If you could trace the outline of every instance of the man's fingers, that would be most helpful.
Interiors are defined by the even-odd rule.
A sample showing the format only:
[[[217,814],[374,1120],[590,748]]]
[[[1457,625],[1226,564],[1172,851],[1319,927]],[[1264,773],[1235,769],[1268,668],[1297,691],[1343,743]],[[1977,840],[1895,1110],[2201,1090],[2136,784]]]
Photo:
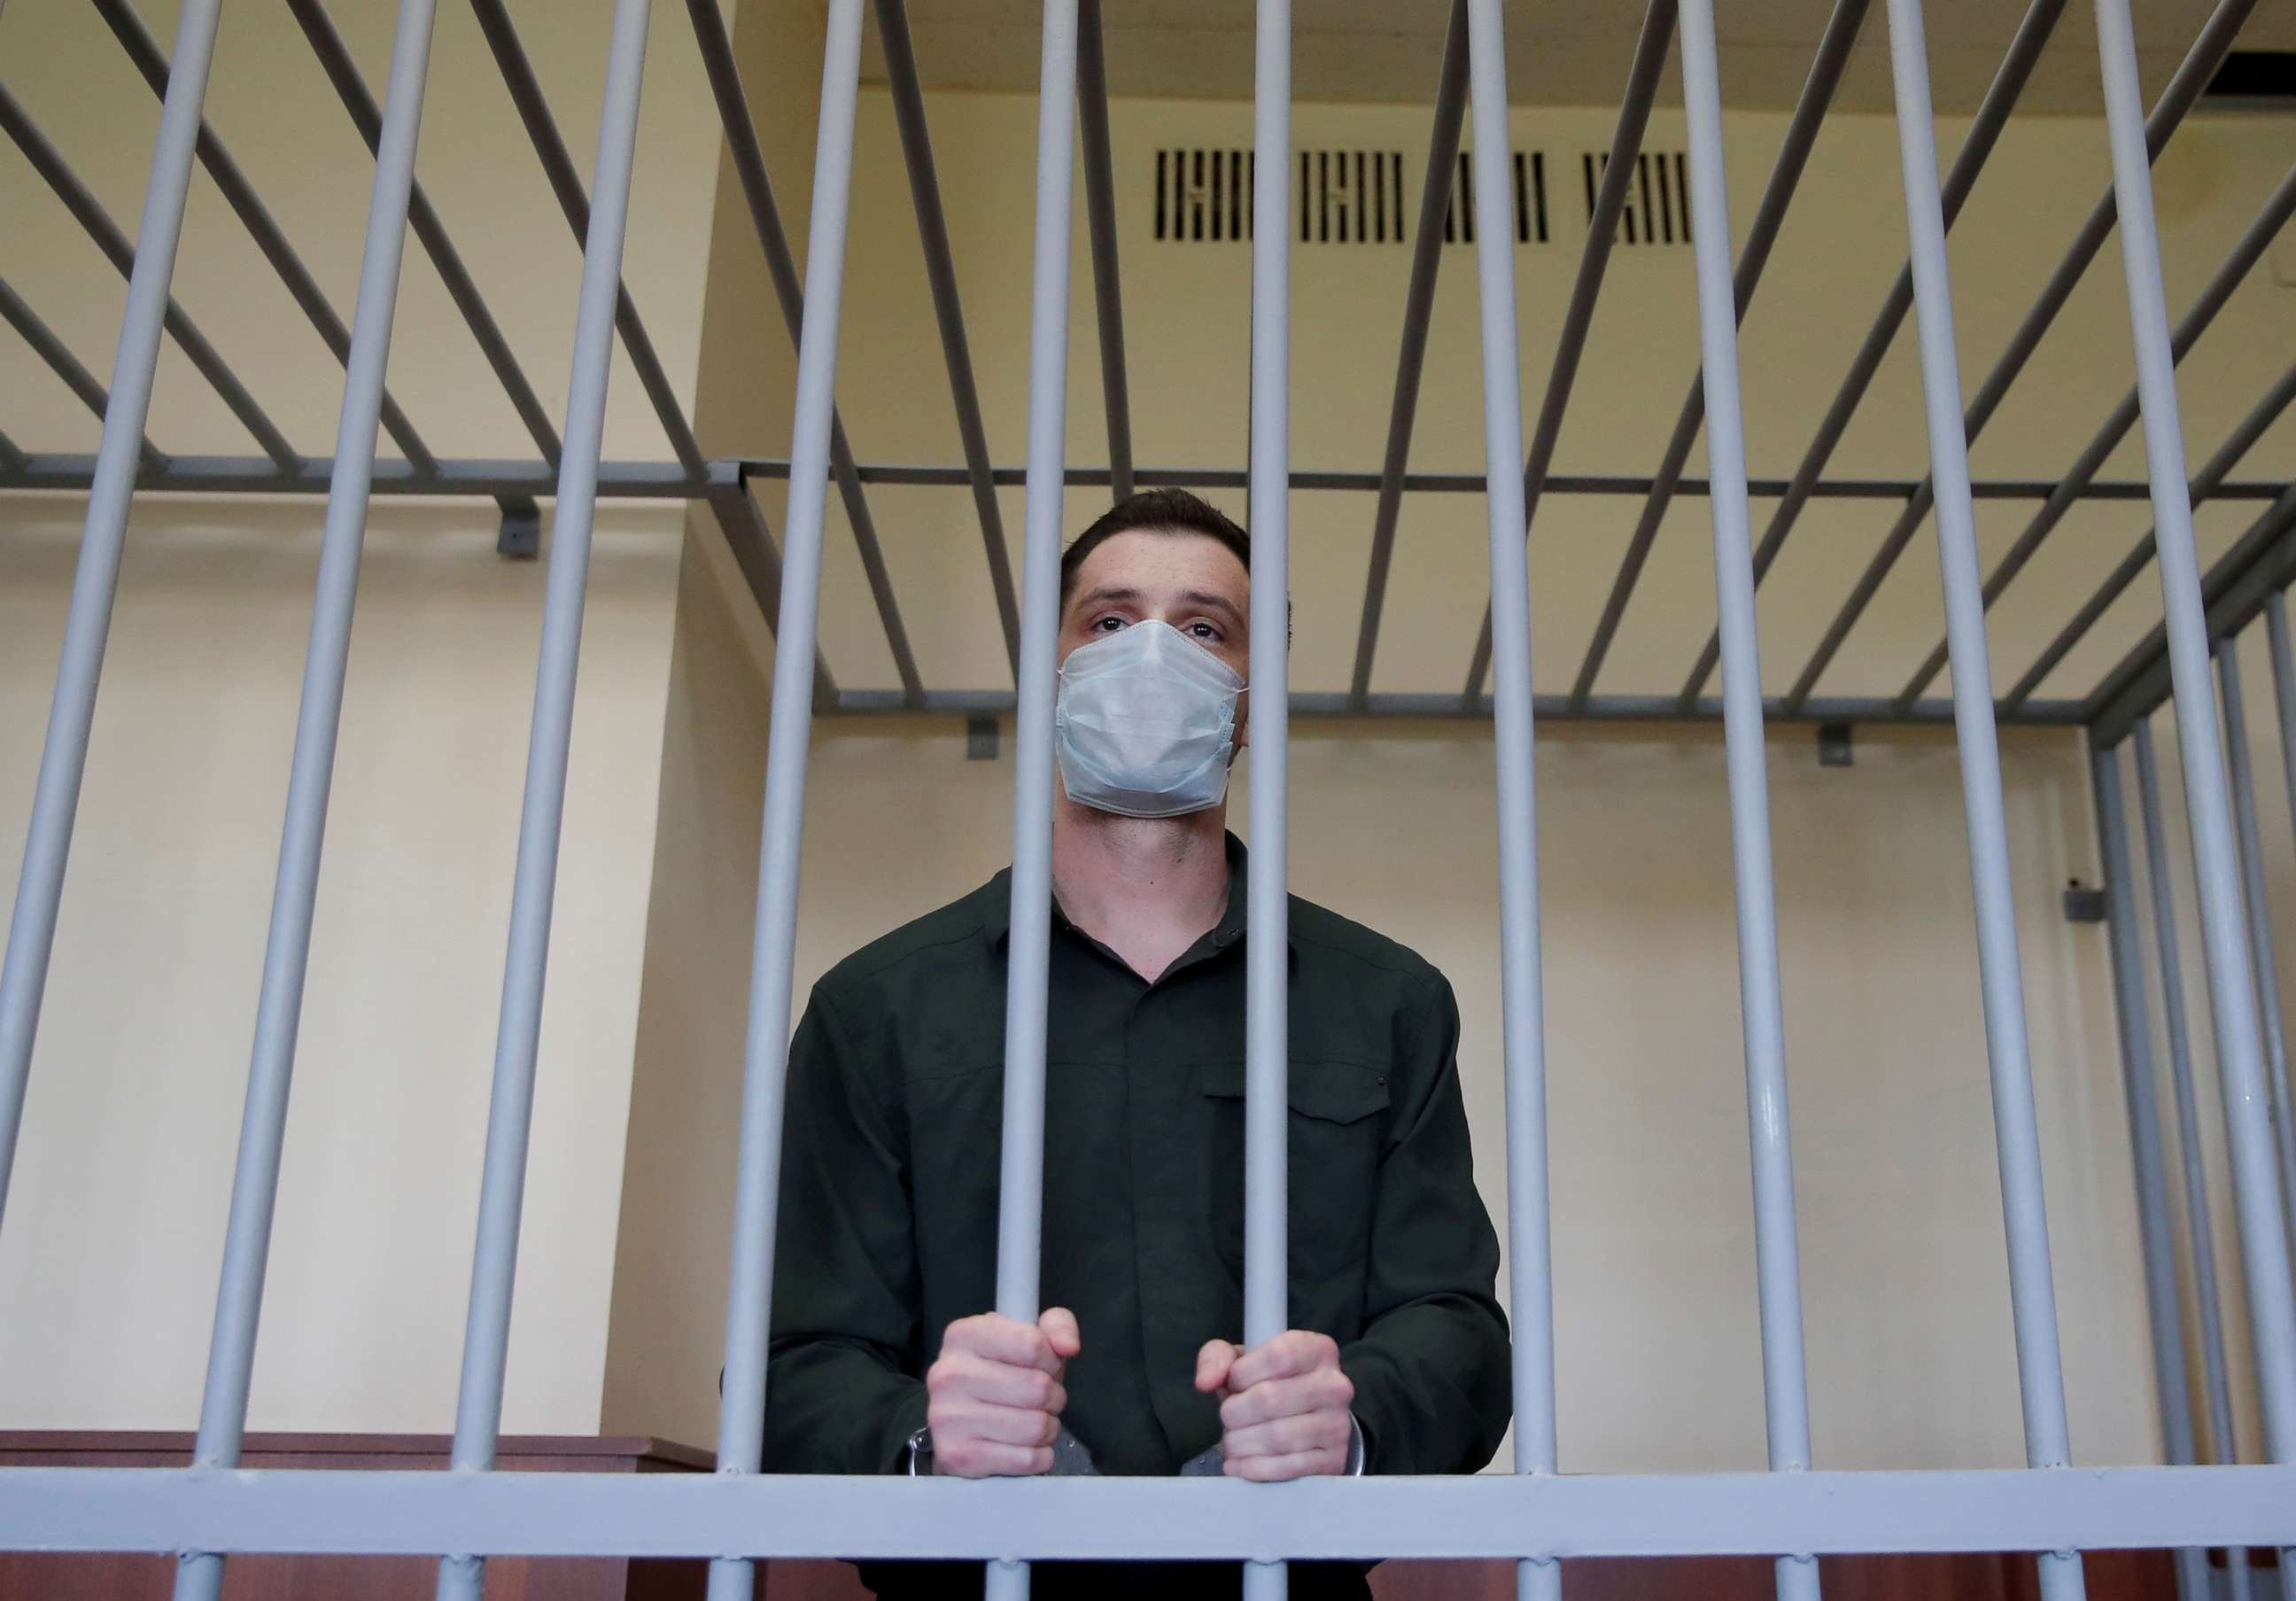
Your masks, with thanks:
[[[1228,1382],[1233,1388],[1242,1390],[1271,1379],[1284,1378],[1306,1373],[1320,1367],[1336,1367],[1339,1360],[1338,1345],[1328,1334],[1292,1329],[1244,1353],[1236,1362]]]
[[[935,1400],[928,1408],[928,1424],[939,1455],[944,1441],[972,1441],[1032,1448],[1050,1446],[1057,1435],[1059,1424],[1054,1415],[1037,1409],[995,1405],[961,1398],[948,1400]]]
[[[1241,1351],[1240,1347],[1224,1340],[1213,1340],[1206,1343],[1200,1351],[1196,1366],[1195,1386],[1200,1392],[1210,1393],[1220,1390],[1227,1382]]]
[[[1066,1392],[1059,1379],[1037,1367],[1024,1367],[990,1360],[964,1352],[946,1353],[929,1375],[928,1389],[933,1394],[1058,1414],[1065,1408]]]
[[[1080,1332],[1075,1315],[1066,1308],[1056,1307],[1046,1310],[1037,1321],[1037,1328],[1056,1357],[1063,1361],[1078,1354],[1081,1348]]]
[[[1228,1460],[1256,1457],[1283,1457],[1320,1450],[1337,1450],[1343,1462],[1350,1437],[1350,1424],[1344,1412],[1320,1412],[1306,1416],[1284,1417],[1226,1432],[1221,1442],[1222,1456]]]
[[[1053,1453],[1049,1447],[1025,1447],[970,1440],[953,1442],[947,1450],[936,1444],[934,1461],[935,1474],[975,1478],[996,1476],[1025,1476],[1046,1474],[1052,1466]]]
[[[1224,1429],[1230,1431],[1278,1418],[1324,1411],[1347,1412],[1355,1395],[1352,1383],[1339,1369],[1327,1367],[1292,1378],[1273,1379],[1234,1391],[1221,1403],[1220,1415]]]
[[[992,1314],[981,1314],[950,1323],[942,1343],[944,1351],[955,1350],[1016,1367],[1040,1368],[1048,1373],[1057,1373],[1060,1361],[1039,1326]]]
[[[1280,1456],[1258,1456],[1227,1458],[1223,1465],[1223,1474],[1255,1482],[1278,1482],[1320,1474],[1335,1475],[1345,1472],[1345,1451],[1325,1449]]]

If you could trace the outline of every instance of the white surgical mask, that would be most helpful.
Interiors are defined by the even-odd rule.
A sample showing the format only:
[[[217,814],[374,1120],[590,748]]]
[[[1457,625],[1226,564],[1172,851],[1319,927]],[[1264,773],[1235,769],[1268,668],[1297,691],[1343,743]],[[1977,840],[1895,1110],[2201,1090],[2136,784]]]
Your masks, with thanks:
[[[1245,681],[1209,651],[1164,622],[1150,619],[1076,648],[1062,665],[1056,711],[1056,746],[1063,783],[1070,800],[1096,809],[1144,819],[1176,817],[1215,807],[1225,795],[1234,743],[1235,702]]]

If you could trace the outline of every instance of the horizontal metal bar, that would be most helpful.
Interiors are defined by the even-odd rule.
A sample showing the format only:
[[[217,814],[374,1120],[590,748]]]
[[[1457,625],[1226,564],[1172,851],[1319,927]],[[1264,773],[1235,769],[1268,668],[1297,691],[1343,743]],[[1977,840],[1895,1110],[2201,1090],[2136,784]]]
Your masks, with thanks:
[[[1293,716],[1323,718],[1357,715],[1487,720],[1492,716],[1493,698],[1487,694],[1469,702],[1456,693],[1375,693],[1359,703],[1349,692],[1294,692],[1288,700]],[[1706,697],[1687,711],[1676,695],[1597,695],[1579,703],[1568,695],[1535,696],[1537,719],[1587,722],[1717,722],[1721,717],[1720,697]],[[1950,724],[1954,710],[1949,700],[1926,700],[1904,711],[1886,697],[1812,699],[1792,714],[1775,698],[1764,702],[1767,718],[1812,724],[1833,722]],[[990,715],[1012,712],[1016,702],[1010,689],[928,691],[922,711],[947,715]],[[2004,723],[2062,727],[2081,723],[2083,702],[2070,701],[2029,702],[2013,712],[1997,707],[1997,717]],[[842,690],[832,709],[836,713],[866,715],[917,710],[897,690]]]
[[[139,473],[136,488],[144,493],[325,495],[332,470],[331,457],[307,458],[291,472],[281,472],[265,458],[244,456],[174,456]],[[427,473],[400,461],[379,460],[374,468],[371,492],[377,495],[551,498],[556,492],[556,471],[546,463],[512,459],[466,458],[443,460]],[[608,461],[601,464],[598,493],[603,498],[704,499],[714,485],[735,480],[740,465],[730,462],[709,463],[699,475],[671,463]],[[21,470],[0,470],[0,490],[86,491],[95,458],[86,455],[32,453]]]
[[[331,465],[327,457],[307,458],[291,472],[282,472],[259,456],[173,456],[139,480],[139,488],[150,492],[324,494]],[[556,475],[545,464],[506,458],[448,458],[430,473],[389,460],[376,464],[375,494],[551,496]],[[620,497],[698,498],[737,472],[752,479],[785,480],[790,464],[780,457],[713,461],[698,475],[673,463],[610,461],[603,464],[599,494]],[[0,471],[0,490],[85,490],[94,457],[80,454],[32,452],[23,468]],[[972,480],[967,467],[955,465],[861,463],[856,468],[863,483],[914,487],[966,487]],[[1142,487],[1245,488],[1246,473],[1238,468],[1142,467],[1136,477]],[[1545,493],[1584,497],[1647,496],[1653,481],[1647,477],[1583,475],[1550,477]],[[1842,480],[1820,482],[1809,492],[1817,498],[1903,501],[1917,485],[1913,480]],[[1293,470],[1290,485],[1294,491],[1377,492],[1378,472]],[[2058,489],[2054,480],[1996,480],[1972,485],[1977,499],[2046,500]],[[1414,493],[1483,494],[1483,474],[1430,473],[1406,474],[1403,487]],[[2256,480],[2216,484],[2207,499],[2271,502],[2285,489],[2284,480]],[[2145,501],[2150,490],[2142,480],[2093,480],[2081,497],[2103,501]],[[1073,466],[1065,471],[1067,487],[1105,488],[1112,481],[1107,467]],[[1021,487],[1026,482],[1024,467],[999,467],[991,475],[997,486]],[[1749,492],[1758,497],[1783,495],[1785,480],[1751,480]],[[1707,479],[1681,480],[1675,493],[1695,497],[1710,493]]]
[[[1051,1477],[984,1482],[946,1477],[490,1473],[61,1468],[0,1469],[0,1549],[151,1552],[195,1546],[228,1552],[690,1556],[990,1557],[1017,1550],[1052,1559],[1218,1559],[1556,1556],[2146,1548],[2284,1543],[2296,1529],[2296,1466],[2181,1467],[1581,1476],[1314,1477],[1274,1486],[1212,1478]]]
[[[418,239],[536,447],[554,468],[561,451],[555,427],[521,367],[418,177],[410,193],[409,227]],[[285,0],[316,57],[371,153],[379,150],[381,111],[319,0]]]

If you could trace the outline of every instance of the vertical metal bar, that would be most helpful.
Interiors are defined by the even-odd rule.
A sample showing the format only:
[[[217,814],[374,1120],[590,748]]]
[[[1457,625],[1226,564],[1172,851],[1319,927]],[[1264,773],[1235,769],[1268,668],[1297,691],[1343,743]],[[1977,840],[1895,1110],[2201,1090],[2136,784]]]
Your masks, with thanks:
[[[2116,748],[2093,749],[2091,761],[2109,910],[2107,928],[2120,1043],[2157,1400],[2165,1458],[2171,1464],[2192,1464],[2196,1457],[2174,1240],[2161,1144],[2157,1088],[2124,799]],[[2175,1553],[2178,1601],[2210,1601],[2207,1554],[2194,1547]],[[2168,998],[2181,1027],[2181,993],[2170,989]]]
[[[203,120],[194,146],[198,160],[330,350],[348,372],[352,336],[221,140]],[[95,0],[96,9],[152,91],[164,103],[168,68],[156,44],[129,0]],[[436,460],[386,387],[381,401],[381,422],[418,472],[435,471]]]
[[[78,361],[69,348],[21,298],[4,277],[0,277],[0,321],[6,321],[100,421],[106,416],[111,398],[102,383]],[[144,466],[153,471],[164,466],[166,458],[146,437],[139,441],[139,456]]]
[[[2222,1098],[2243,1256],[2267,1457],[2277,1463],[2296,1459],[2296,1326],[2266,1090],[2258,1050],[2258,1024],[2218,723],[2209,689],[2207,628],[2191,517],[2132,32],[2127,0],[2096,0],[2099,47],[2164,603],[2164,611],[2224,1095]],[[2284,1590],[2296,1601],[2296,1543],[2281,1556]]]
[[[499,1431],[512,1292],[587,569],[650,9],[649,0],[616,0],[602,99],[594,188],[584,251],[527,768],[451,1466],[463,1474],[492,1468]],[[484,1571],[480,1553],[442,1556],[437,1589],[441,1601],[479,1601]]]
[[[0,959],[0,1209],[4,1209],[88,741],[132,494],[187,193],[192,161],[221,0],[184,0],[174,53],[176,72],[161,111],[82,538],[4,957]]]
[[[2215,1250],[2194,1085],[2173,887],[2150,718],[2139,720],[2132,730],[2173,1086],[2178,1124],[2179,1154],[2189,1236],[2186,1242],[2198,1310],[2212,1460],[2226,1464],[2238,1462],[2216,1266]],[[2234,1590],[2244,1598],[2250,1581],[2244,1548],[2228,1552]]]
[[[784,558],[782,570],[751,973],[719,1424],[718,1473],[753,1475],[761,1470],[783,1112],[825,503],[857,95],[863,0],[836,0],[827,17],[808,245],[810,287],[800,333]],[[749,1601],[755,1583],[751,1561],[722,1557],[710,1564],[709,1591],[712,1601]]]
[[[1734,280],[1734,315],[1742,320],[1761,276],[1866,15],[1867,0],[1836,0],[1748,233]],[[1704,415],[1703,380],[1694,377],[1679,411],[1663,457],[1571,690],[1574,706],[1585,706],[1694,445]],[[1485,657],[1479,652],[1465,691],[1471,700],[1480,690]],[[1652,237],[1644,176],[1645,238]],[[1644,173],[1645,163],[1636,160],[1630,177]]]
[[[966,465],[1009,662],[1017,675],[1020,651],[1018,603],[962,309],[947,226],[942,204],[905,6],[901,0],[878,0],[877,11],[890,92],[898,128]],[[698,12],[714,6],[714,0],[693,0]]]
[[[1269,159],[1259,163],[1254,181],[1250,325],[1249,513],[1252,538],[1250,584],[1250,773],[1247,932],[1244,1342],[1253,1348],[1278,1336],[1288,1325],[1287,1173],[1288,1091],[1288,675],[1289,315],[1292,33],[1291,0],[1258,0],[1255,29],[1254,149]],[[1251,1562],[1243,1568],[1243,1601],[1284,1601],[1289,1572],[1283,1563]]]
[[[1465,0],[1453,0],[1439,75],[1398,354],[1396,377],[1376,505],[1364,606],[1349,694],[1357,710],[1366,705],[1416,409],[1450,193],[1449,177],[1457,151],[1467,86]],[[1653,0],[1654,5],[1668,5],[1671,0]]]
[[[1964,432],[1973,441],[1996,412],[2113,228],[2119,201],[2110,189],[2099,200],[1964,414]],[[1788,708],[1799,712],[1930,509],[1932,486],[1925,480],[1914,493],[1896,523],[1890,530],[1785,698]],[[2220,0],[2142,131],[2147,161],[2155,158],[2205,87],[2256,0]]]
[[[132,282],[137,250],[4,84],[0,84],[0,125],[122,277]],[[190,362],[278,468],[290,473],[299,466],[302,459],[230,366],[182,308],[170,298],[163,303],[163,325]]]
[[[2220,641],[2216,653],[2222,700],[2236,838],[2260,1019],[2279,1164],[2281,1195],[2291,1242],[2296,1244],[2296,1129],[2291,1129],[2290,1068],[2257,810],[2252,757],[2248,740],[2235,637]]]
[[[1469,0],[1471,53],[1488,545],[1491,579],[1496,776],[1499,792],[1502,1022],[1506,1100],[1506,1138],[1515,1472],[1552,1475],[1557,1466],[1543,1022],[1536,843],[1533,710],[1524,484],[1513,475],[1522,430],[1514,275],[1514,229],[1509,226],[1509,127],[1502,0]],[[1552,1556],[1517,1563],[1519,1601],[1561,1601],[1561,1564]]]
[[[1654,0],[1646,11],[1603,177],[1588,221],[1588,232],[1527,459],[1524,497],[1526,541],[1540,504],[1555,448],[1629,188],[1642,165],[1641,147],[1676,21],[1676,0]],[[1491,657],[1493,624],[1488,610],[1471,662],[1469,700],[1476,698]]]
[[[1072,136],[1078,55],[1078,0],[1045,0],[1041,44],[1030,327],[1029,413],[1014,763],[1014,795],[996,1306],[1007,1318],[1031,1322],[1038,1316],[1054,786],[1053,752],[1065,447],[1067,342],[1073,177]],[[1027,1601],[1029,1569],[1016,1555],[988,1564],[985,1582],[986,1601]]]
[[[346,370],[277,872],[193,1466],[210,1469],[233,1466],[240,1455],[272,1226],[334,757],[342,707],[350,634],[435,12],[435,0],[400,0]],[[224,1556],[196,1550],[180,1555],[175,1586],[176,1601],[212,1601],[222,1593]]]
[[[1711,0],[1682,0],[1681,33],[1695,273],[1706,405],[1716,576],[1722,645],[1724,712],[1733,842],[1768,1456],[1775,1471],[1806,1471],[1810,1462],[1806,1378],[1756,615],[1751,584],[1747,492],[1717,48]],[[1787,1553],[1776,1560],[1776,1585],[1782,1601],[1813,1601],[1819,1593],[1818,1568],[1812,1556]]]
[[[409,195],[409,224],[512,405],[545,461],[554,469],[560,463],[561,447],[556,431],[418,179]],[[286,0],[287,5],[361,136],[372,151],[379,147],[381,118],[371,94],[319,0]]]
[[[2069,1466],[2070,1441],[1992,694],[1983,601],[1960,403],[1961,390],[1921,0],[1887,0],[1891,62],[1930,451],[1962,779],[2027,1456],[2030,1467]],[[2079,1555],[2062,1550],[2039,1556],[2040,1592],[2051,1601],[2075,1601],[2086,1593]]]
[[[1134,491],[1134,469],[1110,128],[1110,112],[1100,0],[1080,0],[1078,10],[1078,127],[1083,156],[1088,229],[1095,283],[1112,496],[1120,502]]]

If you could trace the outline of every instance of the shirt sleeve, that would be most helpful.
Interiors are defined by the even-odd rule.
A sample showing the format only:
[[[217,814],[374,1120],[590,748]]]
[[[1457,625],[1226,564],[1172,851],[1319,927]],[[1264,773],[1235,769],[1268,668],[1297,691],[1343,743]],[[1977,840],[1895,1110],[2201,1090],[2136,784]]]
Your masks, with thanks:
[[[906,1144],[898,1116],[879,1088],[883,1063],[868,1062],[856,1048],[829,998],[817,989],[794,1036],[789,1057],[764,1455],[768,1472],[890,1474],[906,1468],[908,1438],[925,1423],[926,1396],[921,1372],[920,1282],[906,1188]]]
[[[1341,1367],[1355,1385],[1354,1410],[1367,1469],[1380,1474],[1420,1474],[1476,1472],[1495,1456],[1512,1413],[1507,1323],[1494,1294],[1498,1260],[1497,1237],[1477,1190],[1456,1060],[1460,1020],[1452,989],[1439,975],[1394,1075],[1404,1094],[1394,1139],[1382,1158],[1374,1207],[1365,1331],[1341,1351]]]

